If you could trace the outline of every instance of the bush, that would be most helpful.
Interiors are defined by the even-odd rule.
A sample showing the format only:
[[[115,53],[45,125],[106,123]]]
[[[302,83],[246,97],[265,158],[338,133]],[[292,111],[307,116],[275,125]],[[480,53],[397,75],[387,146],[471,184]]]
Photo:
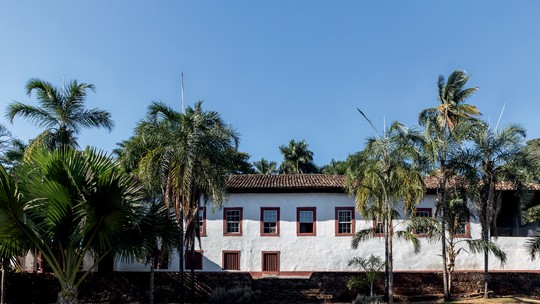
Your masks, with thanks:
[[[354,301],[353,300],[353,304],[380,304],[384,303],[382,296],[372,296],[358,295]]]
[[[241,303],[253,303],[257,302],[261,292],[259,290],[253,291],[250,287],[244,286],[246,287],[236,287],[231,289],[227,289],[219,287],[213,290],[209,297],[209,303],[220,303],[224,304]]]

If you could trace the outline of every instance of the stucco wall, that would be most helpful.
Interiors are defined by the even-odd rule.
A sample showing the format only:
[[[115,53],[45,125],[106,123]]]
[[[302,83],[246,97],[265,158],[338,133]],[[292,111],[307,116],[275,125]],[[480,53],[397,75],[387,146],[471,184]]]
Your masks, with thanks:
[[[335,236],[335,207],[354,207],[354,198],[338,193],[293,193],[249,194],[230,194],[225,207],[243,207],[242,236],[223,236],[223,210],[218,208],[213,211],[211,206],[207,206],[206,217],[206,236],[201,238],[202,248],[204,252],[203,271],[221,271],[223,250],[240,250],[240,271],[260,272],[262,267],[261,263],[263,251],[280,251],[280,271],[291,275],[295,273],[319,271],[349,271],[353,269],[347,265],[349,259],[354,256],[366,257],[372,254],[383,257],[384,253],[383,238],[377,238],[362,243],[356,251],[351,248],[351,236]],[[418,254],[414,254],[411,244],[396,239],[394,246],[394,270],[440,270],[442,266],[440,251],[441,245],[437,242],[429,242],[424,237],[421,241],[422,251]],[[540,270],[540,262],[531,262],[524,247],[527,238],[515,237],[500,237],[497,242],[507,254],[508,261],[503,270]],[[280,237],[260,236],[260,221],[261,207],[280,207]],[[297,236],[296,219],[296,207],[316,207],[316,236]],[[456,270],[483,270],[482,254],[474,255],[463,249],[456,262]],[[116,263],[115,271],[138,271],[146,269],[141,265]],[[373,226],[372,221],[363,219],[356,212],[355,217],[355,231]],[[471,218],[470,230],[472,238],[480,238],[480,227],[478,222]],[[431,194],[420,203],[419,208],[433,208],[435,197]],[[174,255],[169,267],[170,271],[178,271],[178,255]],[[492,258],[489,264],[490,269],[495,270],[503,269],[498,261]],[[397,228],[402,225],[401,221],[394,221]]]

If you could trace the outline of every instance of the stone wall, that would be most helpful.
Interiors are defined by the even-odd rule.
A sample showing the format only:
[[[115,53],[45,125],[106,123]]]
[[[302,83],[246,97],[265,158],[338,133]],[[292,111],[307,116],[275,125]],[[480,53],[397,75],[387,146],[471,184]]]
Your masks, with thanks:
[[[270,277],[259,279],[252,279],[249,273],[204,272],[196,274],[195,295],[198,302],[206,302],[210,293],[217,287],[228,289],[245,286],[258,291],[259,302],[269,303],[298,302],[350,302],[356,294],[346,288],[346,283],[349,278],[360,273],[342,272],[316,272],[309,278],[286,278]],[[80,288],[79,297],[82,303],[148,303],[148,292],[149,273],[136,273],[130,272],[107,275],[91,274]],[[54,303],[60,287],[52,274],[11,273],[7,277],[7,285],[6,296],[9,303]],[[402,299],[431,295],[442,294],[442,274],[430,272],[413,273],[409,272],[398,272],[394,274],[395,294]],[[540,273],[525,272],[515,273],[496,272],[491,274],[491,289],[498,295],[524,294],[540,298]],[[177,273],[160,272],[155,275],[156,290],[155,295],[156,303],[170,303],[179,302],[177,297],[179,277]],[[480,292],[484,274],[477,272],[457,272],[454,278],[454,294],[470,294]],[[382,280],[375,287],[377,295],[382,293],[383,284]],[[188,290],[191,282],[188,272],[185,284]],[[186,297],[191,294],[186,290]],[[368,293],[367,287],[363,292]]]

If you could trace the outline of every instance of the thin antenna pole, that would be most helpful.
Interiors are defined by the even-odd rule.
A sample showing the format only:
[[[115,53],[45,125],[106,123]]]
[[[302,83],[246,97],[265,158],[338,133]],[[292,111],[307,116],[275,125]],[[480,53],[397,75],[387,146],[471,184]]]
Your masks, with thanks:
[[[183,71],[181,74],[181,91],[182,107],[182,114],[185,114],[184,97],[184,86],[183,75]]]
[[[496,126],[495,131],[497,132],[499,124],[503,114],[504,110],[505,110],[506,102],[504,103],[499,116]]]

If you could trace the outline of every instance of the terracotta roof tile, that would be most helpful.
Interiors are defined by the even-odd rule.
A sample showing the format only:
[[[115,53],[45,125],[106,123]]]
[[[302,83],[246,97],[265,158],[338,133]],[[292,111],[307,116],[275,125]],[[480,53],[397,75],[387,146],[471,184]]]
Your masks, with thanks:
[[[282,191],[291,192],[297,191],[302,192],[345,192],[343,176],[339,175],[311,174],[284,174],[274,175],[252,174],[244,174],[242,175],[229,175],[227,182],[227,186],[230,192],[243,192],[250,191],[263,192],[265,191],[278,192]]]
[[[345,186],[344,177],[340,175],[314,174],[284,174],[274,175],[252,174],[244,174],[240,175],[229,175],[227,181],[227,187],[229,192],[318,192],[345,192]],[[424,180],[427,190],[433,190],[437,188],[437,179],[434,177],[425,177]],[[497,189],[502,190],[514,190],[515,186],[508,182],[502,182],[497,185]],[[528,189],[538,191],[540,190],[540,184],[531,184]]]

